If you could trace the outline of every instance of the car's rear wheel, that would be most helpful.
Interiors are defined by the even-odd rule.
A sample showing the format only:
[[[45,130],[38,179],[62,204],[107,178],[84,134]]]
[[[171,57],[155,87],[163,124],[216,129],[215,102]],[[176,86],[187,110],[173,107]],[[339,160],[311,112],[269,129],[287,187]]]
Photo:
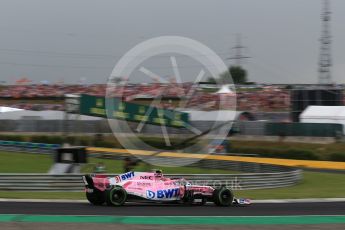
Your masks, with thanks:
[[[215,189],[213,193],[213,200],[216,205],[221,206],[231,206],[233,202],[233,198],[234,198],[232,191],[230,189],[223,187],[219,189]]]
[[[121,206],[126,202],[127,198],[127,194],[126,190],[121,187],[117,186],[111,188],[106,191],[106,201],[107,205],[112,206]]]

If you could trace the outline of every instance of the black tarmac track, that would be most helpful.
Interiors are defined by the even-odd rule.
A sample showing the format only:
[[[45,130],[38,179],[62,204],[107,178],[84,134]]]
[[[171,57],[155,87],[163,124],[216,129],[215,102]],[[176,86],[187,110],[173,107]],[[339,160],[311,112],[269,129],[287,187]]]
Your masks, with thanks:
[[[259,203],[244,207],[218,207],[211,204],[207,204],[203,206],[187,206],[172,204],[168,205],[158,204],[137,204],[131,203],[121,207],[96,206],[86,203],[46,203],[24,202],[4,202],[0,202],[0,214],[31,214],[54,215],[102,215],[125,216],[262,216],[285,215],[345,215],[345,202],[328,202],[306,203]]]

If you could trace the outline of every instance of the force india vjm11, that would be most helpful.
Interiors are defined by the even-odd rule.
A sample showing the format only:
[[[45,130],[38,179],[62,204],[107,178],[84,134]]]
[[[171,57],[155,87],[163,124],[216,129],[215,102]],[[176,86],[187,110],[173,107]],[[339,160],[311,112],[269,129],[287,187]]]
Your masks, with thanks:
[[[89,202],[95,205],[101,205],[105,203],[111,206],[120,206],[124,205],[126,201],[137,201],[142,200],[160,203],[170,203],[193,204],[204,205],[208,200],[219,206],[244,205],[250,204],[250,199],[238,199],[234,198],[232,190],[223,186],[219,188],[215,188],[208,186],[193,185],[184,179],[183,178],[175,179],[164,177],[160,170],[154,172],[130,172],[118,175],[114,177],[109,177],[97,174],[83,176],[85,187],[86,196]]]

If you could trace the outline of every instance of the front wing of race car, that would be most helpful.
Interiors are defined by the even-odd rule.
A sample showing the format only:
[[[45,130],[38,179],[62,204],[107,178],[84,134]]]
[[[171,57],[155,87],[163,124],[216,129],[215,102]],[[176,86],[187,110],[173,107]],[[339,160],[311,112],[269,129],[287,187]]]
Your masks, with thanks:
[[[243,206],[250,205],[252,203],[250,199],[242,198],[234,198],[233,201],[233,206]]]

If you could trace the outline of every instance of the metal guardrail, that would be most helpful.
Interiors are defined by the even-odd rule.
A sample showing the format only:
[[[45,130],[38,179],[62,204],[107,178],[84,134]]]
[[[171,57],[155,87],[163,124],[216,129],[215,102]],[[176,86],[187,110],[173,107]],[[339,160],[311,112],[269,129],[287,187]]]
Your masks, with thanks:
[[[293,170],[286,172],[264,173],[225,174],[167,174],[166,177],[177,178],[184,178],[193,184],[206,185],[217,187],[224,185],[233,189],[234,190],[245,190],[254,189],[275,188],[289,186],[296,184],[302,179],[302,174],[301,170]],[[0,191],[83,191],[83,183],[81,178],[82,174],[59,175],[37,174],[0,174]]]

